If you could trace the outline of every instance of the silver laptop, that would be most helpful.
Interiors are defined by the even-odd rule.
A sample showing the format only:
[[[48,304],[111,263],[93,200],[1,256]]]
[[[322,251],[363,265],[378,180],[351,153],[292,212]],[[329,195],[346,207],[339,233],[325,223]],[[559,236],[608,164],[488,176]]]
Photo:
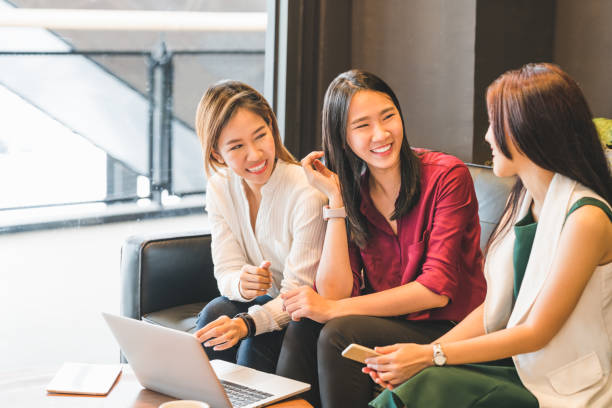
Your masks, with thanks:
[[[201,345],[194,336],[188,333],[175,330],[129,318],[102,313],[105,319],[140,383],[147,388],[180,399],[196,399],[207,403],[213,408],[243,407],[247,408],[264,406],[311,389],[309,384],[274,375],[220,360],[209,360]]]

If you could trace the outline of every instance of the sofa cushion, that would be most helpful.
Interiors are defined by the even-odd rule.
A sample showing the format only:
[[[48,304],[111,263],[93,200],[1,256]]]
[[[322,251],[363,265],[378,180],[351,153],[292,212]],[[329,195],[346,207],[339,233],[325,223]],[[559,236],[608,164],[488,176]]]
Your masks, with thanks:
[[[468,164],[468,168],[472,177],[479,206],[479,214],[481,229],[481,233],[480,246],[483,251],[490,236],[497,224],[501,216],[509,194],[516,180],[514,177],[502,178],[495,176],[490,167]]]
[[[142,320],[155,324],[174,329],[191,333],[195,333],[197,315],[207,303],[203,303],[193,303],[174,307],[150,313],[143,316]]]

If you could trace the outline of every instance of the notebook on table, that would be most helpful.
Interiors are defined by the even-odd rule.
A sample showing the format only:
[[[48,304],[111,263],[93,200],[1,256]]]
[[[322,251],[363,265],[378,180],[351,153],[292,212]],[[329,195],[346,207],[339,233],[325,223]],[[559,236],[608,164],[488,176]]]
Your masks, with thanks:
[[[193,335],[175,330],[129,318],[102,313],[141,385],[147,388],[176,398],[199,400],[210,404],[212,408],[221,408],[242,407],[247,408],[262,407],[311,389],[309,384],[256,370],[220,360],[209,360],[201,345]]]
[[[54,393],[79,394],[103,396],[108,394],[113,385],[121,372],[121,364],[96,364],[74,363],[65,363],[46,387],[47,392]]]

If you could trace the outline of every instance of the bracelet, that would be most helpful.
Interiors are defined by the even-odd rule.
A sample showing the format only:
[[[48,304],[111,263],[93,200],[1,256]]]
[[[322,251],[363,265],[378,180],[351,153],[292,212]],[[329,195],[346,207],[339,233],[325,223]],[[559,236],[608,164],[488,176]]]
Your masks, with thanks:
[[[243,320],[247,328],[247,336],[245,337],[251,337],[255,336],[256,329],[255,324],[255,322],[253,318],[250,314],[244,312],[243,313],[239,313],[233,317],[235,318],[239,318]]]
[[[345,207],[334,208],[330,208],[328,204],[323,207],[323,218],[325,222],[331,218],[346,218],[346,214]]]

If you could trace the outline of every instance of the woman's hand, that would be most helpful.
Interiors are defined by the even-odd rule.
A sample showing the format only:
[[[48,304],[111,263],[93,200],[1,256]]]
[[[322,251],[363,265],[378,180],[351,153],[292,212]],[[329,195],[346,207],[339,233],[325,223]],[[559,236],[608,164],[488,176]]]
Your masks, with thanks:
[[[301,164],[306,175],[308,182],[327,196],[330,201],[330,206],[337,207],[343,206],[340,189],[340,184],[337,174],[331,171],[319,160],[325,154],[321,151],[315,151],[307,155],[301,162]],[[335,201],[333,205],[331,201]]]
[[[373,381],[386,388],[391,389],[401,384],[422,370],[432,365],[433,350],[431,345],[420,345],[410,343],[406,344],[398,344],[382,347],[376,347],[375,351],[384,355],[377,357],[373,357],[366,359],[367,366],[362,369],[362,372],[369,374]]]
[[[261,295],[265,295],[272,284],[272,278],[270,270],[269,272],[270,262],[265,260],[258,268],[252,265],[244,265],[241,270],[239,286],[239,290],[244,299],[250,300]]]
[[[213,350],[218,351],[230,348],[236,344],[243,338],[247,336],[248,330],[244,321],[240,318],[236,318],[232,319],[227,316],[220,316],[220,317],[206,325],[195,333],[194,335],[200,343],[204,343],[204,347],[213,347]]]
[[[291,316],[292,320],[298,321],[302,318],[308,318],[323,324],[334,317],[334,309],[336,302],[332,300],[325,299],[308,286],[302,286],[280,295],[284,302],[284,308]]]

